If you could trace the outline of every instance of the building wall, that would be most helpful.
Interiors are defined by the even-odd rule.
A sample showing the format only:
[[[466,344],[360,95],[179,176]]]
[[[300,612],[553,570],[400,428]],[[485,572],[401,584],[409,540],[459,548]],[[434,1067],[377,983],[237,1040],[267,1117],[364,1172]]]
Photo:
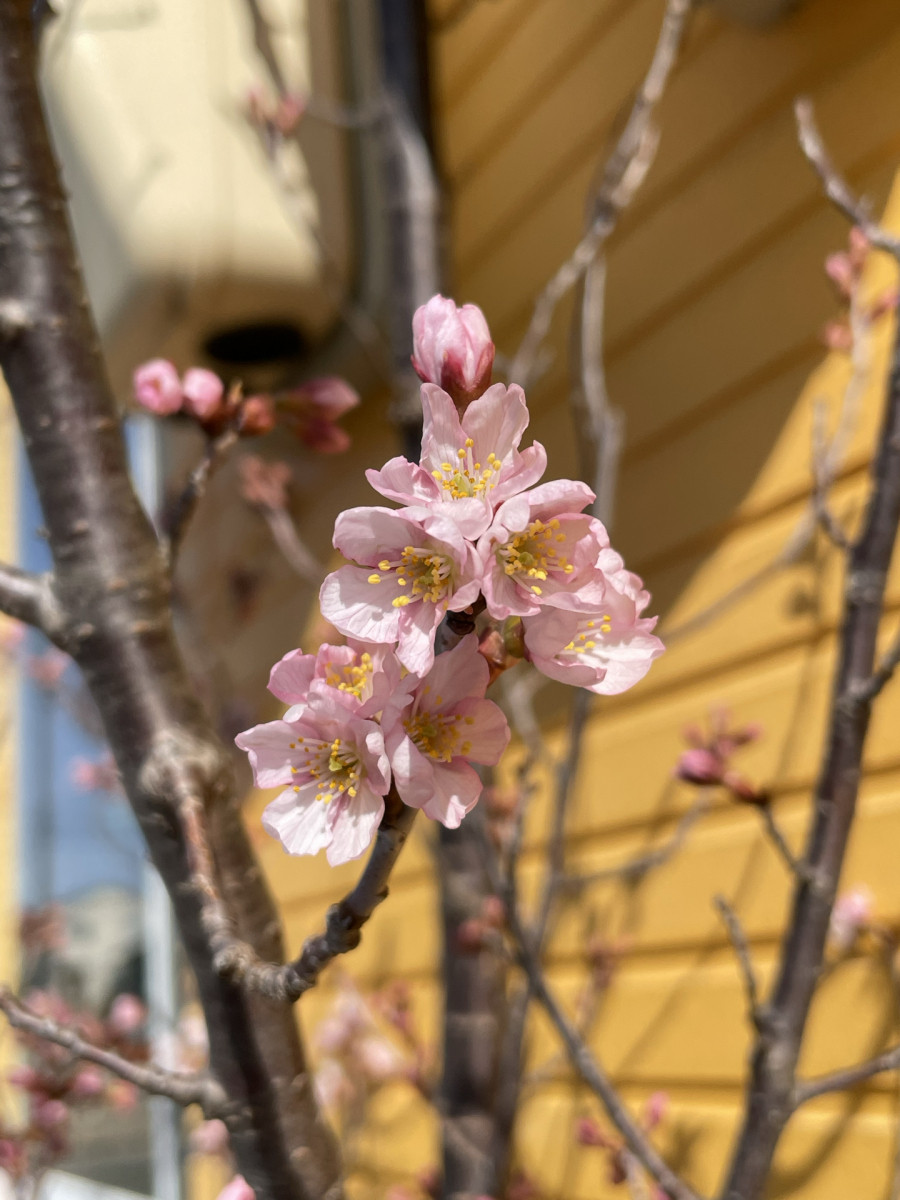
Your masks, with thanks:
[[[669,836],[694,797],[670,781],[685,726],[725,703],[738,723],[760,721],[765,735],[741,757],[746,773],[772,791],[778,821],[796,846],[808,819],[828,698],[840,598],[840,565],[821,543],[788,568],[771,571],[736,603],[679,637],[676,629],[777,557],[803,517],[808,493],[812,411],[822,397],[835,409],[849,372],[846,359],[822,351],[820,328],[836,307],[821,266],[847,236],[796,147],[790,100],[801,91],[811,95],[837,162],[879,208],[887,202],[900,152],[900,18],[893,0],[811,0],[768,31],[753,31],[701,10],[660,112],[662,142],[651,172],[610,246],[606,343],[611,397],[626,415],[626,444],[616,505],[614,543],[651,587],[669,650],[638,689],[594,708],[567,841],[572,861],[591,869],[615,864]],[[483,306],[500,349],[514,349],[540,288],[580,235],[588,187],[653,47],[663,0],[482,0],[452,23],[453,0],[433,0],[432,48],[437,137],[448,191],[452,294]],[[771,974],[790,885],[753,812],[717,796],[678,854],[635,886],[600,884],[565,911],[551,953],[551,981],[571,1001],[584,983],[584,945],[593,934],[629,947],[597,1019],[591,1042],[634,1107],[662,1087],[673,1103],[657,1143],[700,1189],[713,1189],[730,1145],[741,1100],[749,1035],[739,974],[711,899],[723,893],[741,915],[761,977]],[[894,1152],[897,1082],[887,1076],[853,1097],[830,1097],[796,1117],[779,1155],[773,1194],[821,1199],[883,1195]],[[410,984],[426,1031],[438,1032],[436,893],[424,822],[396,872],[391,896],[345,968],[364,990],[401,974]],[[600,1155],[574,1146],[575,1119],[598,1109],[567,1077],[543,1020],[534,1018],[530,1054],[543,1082],[529,1091],[518,1133],[519,1160],[547,1194],[574,1200],[615,1195]],[[900,919],[900,877],[895,866],[900,822],[900,685],[882,698],[872,728],[862,800],[843,884],[868,883],[886,923]],[[827,974],[814,1008],[802,1069],[816,1073],[873,1053],[896,1033],[890,982],[877,955],[856,954]],[[359,1195],[373,1197],[437,1159],[435,1118],[409,1088],[398,1084],[381,1092],[357,1146]],[[263,861],[284,904],[291,945],[319,926],[325,908],[356,870],[290,860],[259,833]],[[530,396],[534,435],[549,447],[552,475],[574,471],[574,437],[565,407],[565,304],[551,336],[557,358]],[[891,331],[886,318],[873,335],[873,368],[836,490],[835,507],[848,520],[860,509]],[[354,473],[393,454],[388,435],[368,433],[319,494],[325,507],[346,503]],[[539,878],[548,812],[540,796],[528,825],[523,871],[527,883]],[[550,749],[560,748],[564,712],[555,699],[546,712]],[[892,281],[888,265],[872,259],[866,280],[874,295]],[[311,1028],[329,998],[325,987],[301,1005]],[[896,570],[888,594],[893,623],[900,597]],[[900,227],[900,190],[888,204],[888,220]]]

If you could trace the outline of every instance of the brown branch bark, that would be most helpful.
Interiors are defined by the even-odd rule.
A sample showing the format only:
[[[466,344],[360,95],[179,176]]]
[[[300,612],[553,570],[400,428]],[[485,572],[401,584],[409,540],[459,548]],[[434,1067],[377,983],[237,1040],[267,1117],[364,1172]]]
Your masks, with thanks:
[[[227,1122],[238,1167],[261,1200],[335,1200],[343,1194],[335,1140],[319,1116],[305,1059],[290,1008],[250,994],[215,970],[202,920],[200,898],[184,886],[189,877],[186,846],[176,812],[180,784],[188,773],[207,810],[215,865],[239,933],[268,959],[282,959],[281,933],[275,910],[243,828],[228,763],[191,686],[173,636],[164,557],[131,486],[115,404],[109,388],[72,247],[62,195],[35,85],[34,47],[26,7],[14,0],[0,0],[0,244],[0,311],[6,314],[0,339],[0,361],[15,404],[40,497],[54,563],[54,587],[63,626],[56,640],[74,656],[97,705],[126,789],[154,861],[170,893],[187,957],[194,971],[209,1030],[211,1071],[228,1096]]]
[[[238,439],[238,434],[235,428],[229,428],[214,438],[208,438],[203,456],[191,472],[185,485],[163,522],[169,563],[174,563],[189,525],[204,495],[211,476]]]
[[[0,564],[0,611],[15,619],[20,620],[41,630],[52,640],[56,640],[61,632],[61,616],[54,596],[51,576],[30,573],[12,565]]]
[[[808,1014],[821,969],[830,916],[855,810],[872,702],[867,690],[873,676],[878,630],[883,609],[886,580],[900,521],[900,336],[895,342],[877,454],[871,468],[871,487],[861,531],[850,552],[845,588],[844,615],[823,762],[815,792],[815,810],[793,898],[791,917],[782,943],[778,973],[769,1001],[761,1008],[761,1027],[754,1046],[743,1123],[722,1192],[723,1200],[755,1200],[763,1194],[777,1144],[794,1107],[795,1072]]]
[[[92,1062],[150,1094],[167,1097],[182,1106],[199,1104],[207,1118],[221,1116],[226,1110],[226,1096],[216,1081],[204,1075],[175,1072],[155,1066],[131,1062],[112,1051],[90,1043],[72,1029],[32,1012],[7,988],[0,984],[0,1008],[12,1027],[67,1049],[75,1059]]]

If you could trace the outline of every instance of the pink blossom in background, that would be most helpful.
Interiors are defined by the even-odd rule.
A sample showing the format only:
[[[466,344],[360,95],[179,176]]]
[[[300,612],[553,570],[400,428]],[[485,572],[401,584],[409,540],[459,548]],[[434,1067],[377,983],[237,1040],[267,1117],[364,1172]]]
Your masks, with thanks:
[[[186,371],[182,380],[182,391],[184,399],[184,409],[200,421],[206,421],[218,413],[222,405],[224,394],[224,385],[218,375],[204,368],[194,367]]]
[[[236,1175],[218,1194],[217,1200],[255,1200],[255,1192],[242,1175]]]
[[[292,469],[286,462],[278,461],[271,462],[255,455],[245,454],[240,458],[238,466],[240,481],[241,496],[249,503],[259,507],[280,510],[287,507],[288,489],[292,476]]]
[[[119,1079],[114,1079],[109,1082],[106,1091],[106,1098],[112,1107],[120,1111],[130,1111],[137,1107],[140,1097],[140,1093],[135,1085],[125,1080]]]
[[[180,377],[174,365],[167,360],[159,358],[144,363],[135,370],[133,376],[133,388],[136,401],[147,410],[161,416],[170,415],[180,410],[184,400]]]
[[[737,799],[753,803],[766,803],[767,795],[731,766],[731,758],[737,750],[757,739],[761,733],[761,727],[756,724],[733,728],[728,710],[719,706],[710,713],[710,732],[706,735],[699,727],[691,725],[684,730],[684,736],[690,745],[679,757],[673,773],[676,778],[700,786],[723,786],[728,788]]]
[[[332,1112],[354,1099],[356,1092],[354,1085],[341,1064],[335,1060],[329,1058],[322,1061],[316,1068],[313,1081],[317,1098],[321,1106]]]
[[[575,612],[548,607],[524,619],[524,639],[529,656],[536,667],[549,677],[605,695],[622,693],[645,676],[653,660],[664,652],[664,644],[652,633],[657,619],[640,616],[650,599],[637,577],[623,568],[621,559],[613,550],[604,550],[598,558],[598,565],[606,577],[607,587],[602,608],[595,613]]]
[[[32,1119],[39,1128],[46,1130],[50,1130],[66,1125],[70,1117],[69,1107],[59,1099],[42,1099],[36,1101],[32,1107]]]
[[[520,453],[518,448],[530,417],[521,388],[496,384],[468,406],[461,419],[449,395],[436,386],[422,386],[424,422],[420,464],[415,464],[400,456],[390,460],[380,471],[368,470],[365,477],[380,494],[401,504],[428,506],[453,520],[467,539],[477,539],[489,525],[496,506],[534,484],[546,470],[546,452],[538,442]]]
[[[344,981],[329,1009],[328,1014],[316,1027],[314,1038],[317,1048],[325,1054],[334,1055],[347,1052],[358,1037],[375,1029],[372,1013],[357,989],[348,981]]]
[[[483,392],[490,383],[495,349],[485,317],[477,306],[469,304],[458,307],[453,300],[437,295],[415,311],[413,318],[413,366],[423,382],[437,385],[450,395],[456,404],[463,408]]]
[[[227,1127],[223,1121],[219,1119],[205,1120],[191,1132],[189,1139],[190,1150],[196,1153],[210,1156],[217,1155],[222,1156],[227,1153],[229,1146],[229,1135]]]
[[[111,1027],[115,1033],[124,1036],[130,1036],[142,1028],[146,1020],[147,1013],[144,1004],[137,996],[126,992],[116,996],[111,1005],[108,1020]]]
[[[98,760],[89,760],[78,755],[70,762],[69,777],[74,787],[78,790],[84,792],[98,791],[117,792],[121,791],[121,778],[113,757],[107,753]]]
[[[405,1056],[389,1039],[379,1034],[373,1034],[359,1040],[354,1049],[354,1062],[370,1082],[381,1084],[393,1079],[404,1078],[407,1073],[408,1064]]]
[[[857,885],[837,897],[832,910],[829,927],[829,940],[835,950],[844,953],[851,949],[859,933],[871,923],[874,911],[874,896],[870,889],[864,885]]]
[[[334,376],[313,379],[278,395],[278,406],[289,416],[294,431],[301,441],[319,453],[341,453],[350,447],[350,437],[335,421],[360,404],[359,394],[344,379]]]
[[[424,507],[398,510],[370,507],[347,510],[336,519],[334,547],[361,566],[346,566],[326,577],[320,592],[320,612],[342,633],[369,642],[397,645],[397,658],[410,671],[423,676],[434,662],[434,632],[447,611],[462,611],[477,599],[479,592],[479,562],[473,547],[465,541],[454,523]]]
[[[669,1108],[669,1095],[663,1091],[655,1091],[648,1099],[645,1106],[643,1117],[644,1127],[649,1133],[664,1120]]]
[[[35,683],[49,691],[55,691],[60,685],[71,660],[67,654],[53,647],[41,654],[32,656],[27,660],[27,672]]]
[[[338,698],[360,717],[369,717],[380,711],[388,697],[400,681],[401,667],[390,647],[351,640],[346,646],[321,645],[315,655],[303,653],[299,650],[290,651],[271,669],[268,688],[274,695],[296,709],[288,711],[285,718],[289,721],[303,716],[301,708],[306,702],[311,688],[315,685],[332,688]]]
[[[289,785],[263,812],[262,826],[292,854],[314,854],[326,847],[328,861],[333,865],[358,857],[370,845],[381,819],[390,776],[381,729],[373,722],[360,719],[336,698],[328,694],[329,688],[311,693],[302,718],[288,722],[279,720],[256,726],[235,738],[236,744],[248,752],[257,786],[264,788]]]
[[[16,653],[20,648],[25,640],[26,628],[22,622],[9,618],[4,618],[0,627],[0,652],[11,655]]]
[[[435,657],[433,668],[421,680],[410,674],[396,688],[382,714],[385,742],[397,791],[403,801],[450,828],[456,828],[481,795],[482,781],[470,762],[492,765],[498,763],[511,737],[505,716],[496,704],[483,698],[489,681],[488,665],[479,653],[476,634],[463,638],[454,648]]]
[[[489,613],[499,620],[538,613],[546,605],[594,613],[604,602],[609,586],[602,567],[601,553],[610,545],[603,523],[580,511],[594,500],[594,493],[584,484],[576,481],[560,480],[546,483],[510,499],[499,508],[489,529],[477,543],[484,570],[482,589]]]
[[[270,396],[263,394],[256,394],[248,397],[241,403],[238,418],[238,428],[241,436],[260,436],[270,432],[276,425],[276,414],[275,403]]]
[[[271,122],[282,136],[289,136],[296,131],[305,113],[308,99],[300,93],[288,93],[279,97]]]
[[[103,1072],[98,1067],[88,1064],[79,1068],[73,1080],[71,1089],[74,1096],[80,1099],[96,1098],[103,1094],[107,1083],[107,1079]]]

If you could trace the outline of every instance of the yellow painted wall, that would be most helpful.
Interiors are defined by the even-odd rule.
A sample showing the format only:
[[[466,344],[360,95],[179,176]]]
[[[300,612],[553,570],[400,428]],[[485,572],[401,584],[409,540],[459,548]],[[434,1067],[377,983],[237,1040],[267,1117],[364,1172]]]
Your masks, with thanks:
[[[611,397],[626,415],[626,440],[613,541],[653,591],[664,635],[773,558],[799,522],[808,492],[811,413],[817,397],[836,398],[847,376],[845,360],[825,356],[818,333],[836,307],[822,270],[824,256],[844,243],[845,225],[826,205],[796,146],[790,102],[801,91],[811,95],[835,157],[855,185],[884,205],[900,158],[900,13],[894,0],[810,0],[769,32],[754,32],[701,10],[660,113],[662,140],[657,161],[610,247],[607,343]],[[663,0],[481,0],[457,23],[441,26],[452,0],[433,0],[432,50],[437,132],[448,192],[453,295],[483,306],[500,349],[514,349],[538,289],[579,237],[588,185],[655,40]],[[680,854],[634,889],[604,884],[565,913],[551,955],[553,983],[569,998],[579,991],[587,933],[627,939],[631,948],[604,1003],[592,1041],[631,1103],[663,1087],[673,1103],[657,1141],[699,1188],[713,1189],[735,1128],[748,1044],[739,977],[711,901],[717,891],[732,899],[746,927],[761,974],[771,972],[788,894],[787,880],[753,813],[717,799]],[[572,812],[569,847],[573,862],[608,866],[667,836],[693,797],[669,781],[685,727],[725,702],[739,721],[760,721],[766,733],[740,760],[750,777],[773,788],[778,818],[795,844],[805,828],[827,702],[840,597],[840,566],[823,549],[769,579],[715,621],[674,642],[642,686],[596,707]],[[780,1153],[773,1194],[822,1200],[882,1196],[892,1161],[898,1107],[896,1082],[888,1076],[852,1100],[831,1098],[797,1117]],[[411,983],[425,1027],[438,1036],[436,888],[423,825],[396,872],[390,898],[345,966],[364,989],[399,974]],[[534,1063],[552,1062],[546,1083],[530,1092],[518,1133],[519,1158],[547,1195],[573,1200],[613,1196],[600,1155],[574,1147],[574,1119],[598,1110],[553,1062],[553,1038],[536,1017],[531,1052]],[[883,696],[873,725],[866,783],[843,883],[868,882],[886,922],[900,921],[900,683]],[[823,1071],[875,1051],[896,1031],[884,969],[859,955],[828,976],[815,1007],[803,1069]],[[410,1090],[398,1084],[380,1095],[360,1147],[359,1196],[373,1197],[437,1159],[435,1119]],[[319,926],[325,907],[357,871],[291,860],[258,833],[264,863],[283,902],[292,946]],[[565,304],[552,333],[557,360],[532,394],[533,432],[549,449],[552,475],[573,472],[573,438],[565,407]],[[881,399],[876,368],[836,494],[840,514],[857,512]],[[324,506],[345,505],[356,472],[394,453],[388,432],[365,431],[363,413],[356,418],[357,449],[320,491]],[[547,809],[539,800],[529,822],[523,875],[531,883],[539,872]],[[300,1006],[311,1028],[329,1000],[325,987]],[[876,336],[876,367],[883,367],[891,330],[883,320]],[[873,294],[890,281],[887,265],[870,263]],[[900,564],[889,588],[892,622],[900,609]],[[900,190],[890,203],[889,219],[900,228]],[[352,502],[373,502],[360,487]]]

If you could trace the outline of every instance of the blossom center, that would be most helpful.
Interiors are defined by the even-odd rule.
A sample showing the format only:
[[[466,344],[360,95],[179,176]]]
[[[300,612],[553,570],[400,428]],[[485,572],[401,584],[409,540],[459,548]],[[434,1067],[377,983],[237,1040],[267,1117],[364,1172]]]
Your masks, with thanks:
[[[343,692],[349,693],[361,700],[367,687],[374,668],[371,656],[367,651],[359,656],[357,662],[338,666],[329,661],[325,678],[327,684]]]
[[[393,560],[383,559],[378,564],[378,572],[369,575],[369,584],[380,584],[384,573],[394,573],[396,584],[404,591],[392,600],[393,607],[403,607],[416,599],[436,603],[447,595],[452,588],[454,565],[452,558],[431,548],[419,548],[409,545],[404,548],[399,559]]]
[[[463,739],[463,733],[460,729],[460,723],[470,725],[474,723],[474,717],[462,717],[458,714],[440,714],[418,711],[402,722],[410,738],[419,750],[428,757],[443,762],[449,762],[455,757],[467,755],[471,748],[470,742]]]
[[[433,469],[432,475],[450,499],[473,498],[480,498],[497,486],[497,476],[500,470],[500,461],[494,452],[489,453],[485,465],[475,460],[473,438],[466,438],[464,448],[458,449],[456,463],[446,462],[440,463],[440,469]]]
[[[546,581],[551,571],[560,571],[565,574],[571,574],[574,569],[563,552],[567,541],[566,534],[560,531],[560,522],[555,518],[545,523],[538,519],[530,523],[528,527],[496,550],[497,561],[507,576],[519,576],[522,583],[538,596],[542,594],[540,583]]]
[[[307,756],[298,766],[292,766],[292,773],[304,775],[317,784],[316,800],[326,803],[345,794],[352,798],[357,795],[362,769],[356,746],[337,736],[331,743],[299,737],[291,747],[301,749]],[[294,791],[300,791],[299,785],[294,785]]]
[[[558,653],[557,658],[563,655],[579,657],[588,654],[596,648],[596,636],[611,633],[611,614],[603,614],[599,622],[595,619],[579,622],[577,631],[573,639]]]

